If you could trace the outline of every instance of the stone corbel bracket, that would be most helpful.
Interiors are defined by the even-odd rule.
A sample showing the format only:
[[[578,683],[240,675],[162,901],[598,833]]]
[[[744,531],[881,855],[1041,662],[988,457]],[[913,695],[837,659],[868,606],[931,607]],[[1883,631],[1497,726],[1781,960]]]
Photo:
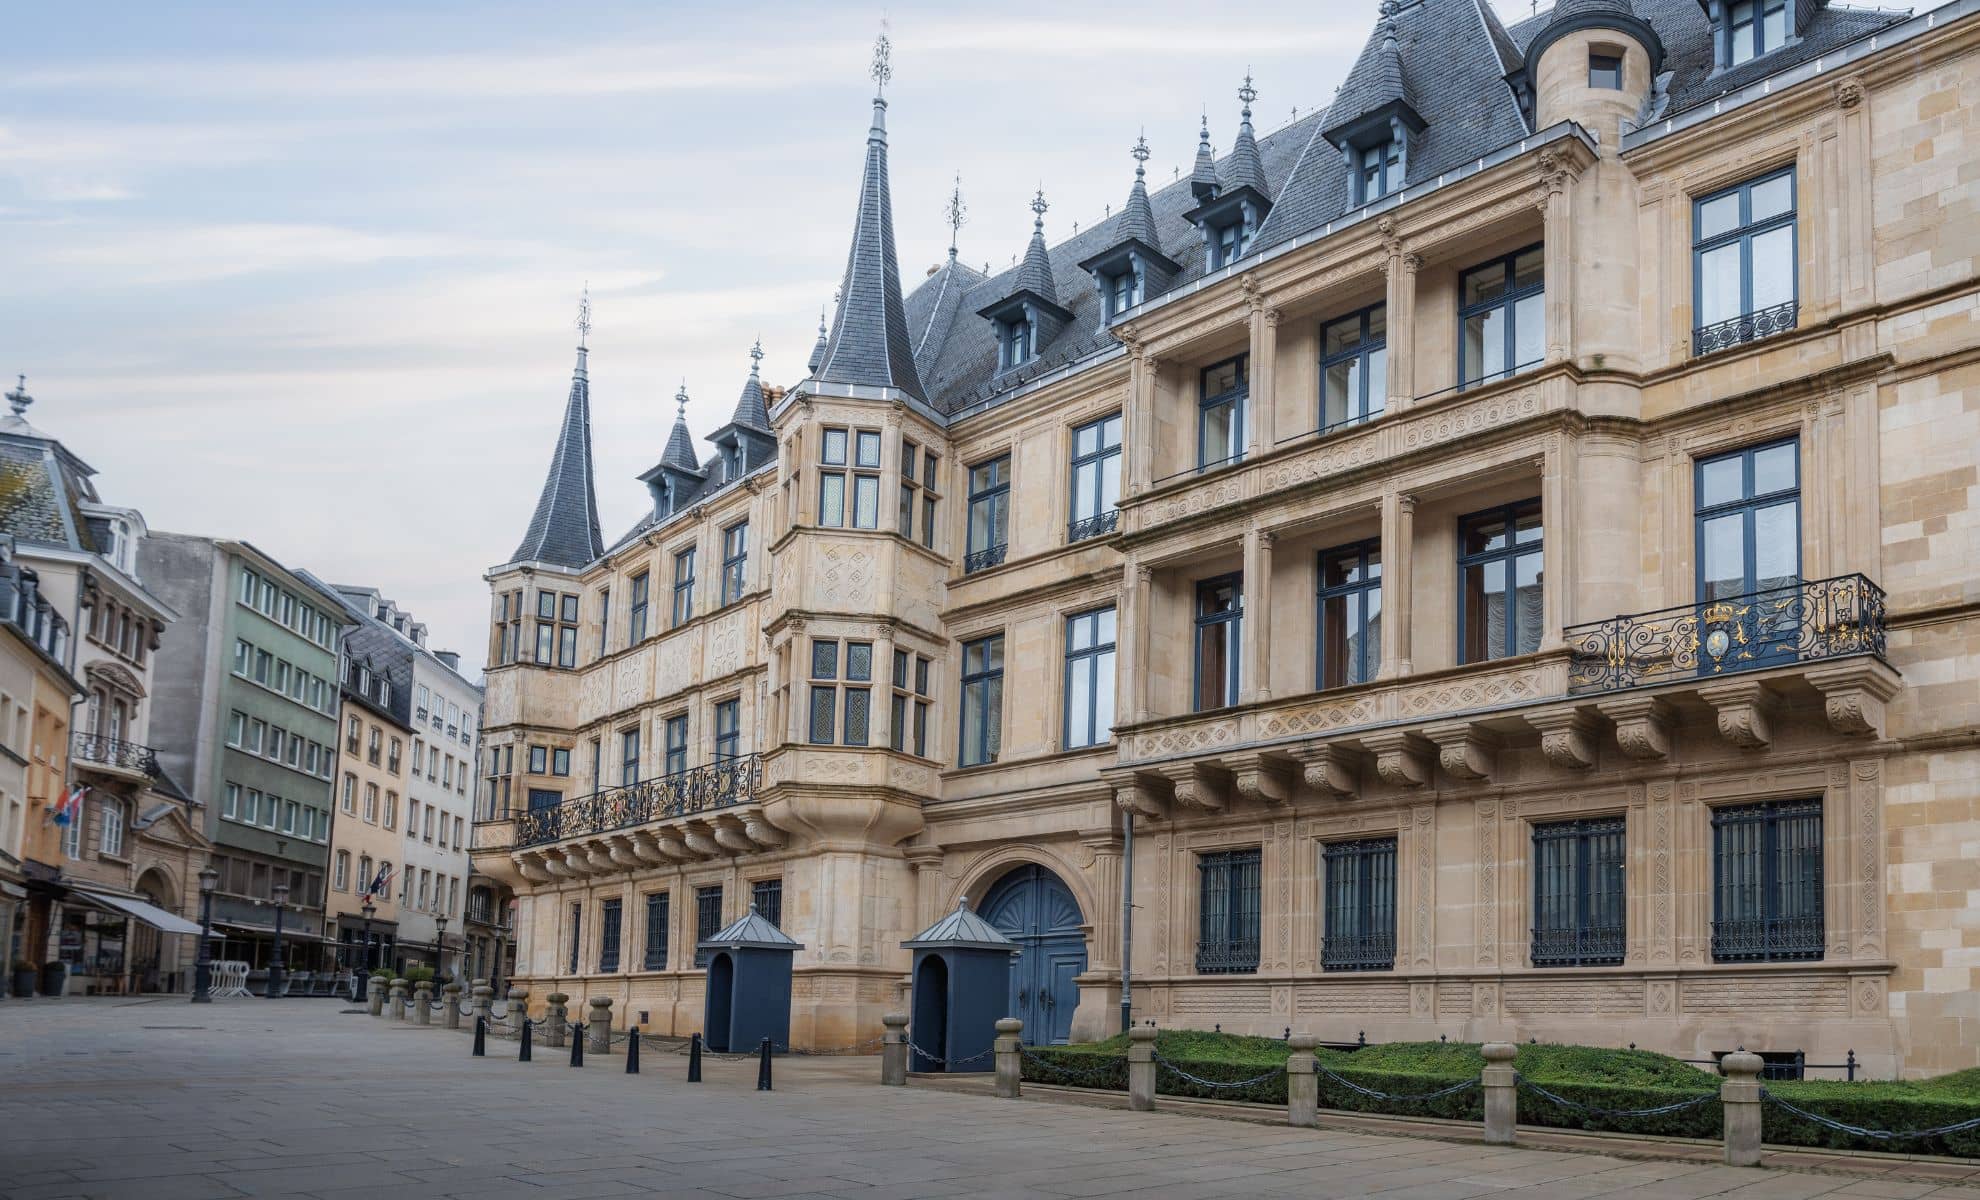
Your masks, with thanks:
[[[1157,775],[1143,773],[1113,780],[1114,800],[1117,807],[1141,817],[1160,818],[1166,815],[1167,807],[1165,801],[1170,797],[1172,790],[1167,780]]]
[[[561,856],[567,878],[580,879],[588,876],[592,870],[588,852],[581,846],[573,845],[562,849]],[[550,862],[550,856],[546,854],[546,863]]]
[[[1637,761],[1665,760],[1671,754],[1670,735],[1674,714],[1668,703],[1658,697],[1637,695],[1612,698],[1598,702],[1597,711],[1614,724],[1618,746],[1626,756]]]
[[[1843,735],[1879,737],[1883,735],[1886,702],[1901,688],[1902,680],[1897,671],[1879,659],[1860,657],[1813,669],[1807,673],[1806,680],[1823,694],[1826,718],[1832,729]]]
[[[1197,762],[1171,768],[1168,774],[1173,788],[1173,801],[1179,807],[1208,812],[1221,812],[1227,808],[1232,779],[1230,772],[1217,764]]]
[[[1771,719],[1778,707],[1778,697],[1759,680],[1730,680],[1699,689],[1699,696],[1715,709],[1718,731],[1730,744],[1743,749],[1763,749],[1772,742]]]
[[[1353,799],[1358,794],[1362,755],[1360,751],[1345,744],[1333,743],[1302,747],[1296,752],[1301,764],[1303,781],[1306,787],[1322,799],[1341,801]]]
[[[769,823],[759,812],[749,812],[741,818],[744,831],[749,840],[762,849],[774,849],[782,847],[787,843],[788,837],[785,833]]]
[[[1432,761],[1437,749],[1421,735],[1405,731],[1383,731],[1369,735],[1362,740],[1375,757],[1376,773],[1379,778],[1392,786],[1403,788],[1425,787],[1431,781]]]
[[[652,833],[645,831],[637,831],[631,835],[631,846],[635,854],[644,864],[656,866],[666,865],[676,860],[665,851]]]
[[[1291,799],[1294,777],[1290,762],[1276,755],[1251,753],[1234,758],[1231,762],[1233,787],[1238,797],[1249,802],[1276,805],[1285,804]]]
[[[605,841],[611,863],[630,870],[644,865],[636,853],[630,835],[618,834],[608,836]]]
[[[525,879],[535,884],[546,884],[552,882],[555,878],[542,864],[539,856],[532,854],[511,854],[511,859],[520,875]]]
[[[1573,770],[1588,770],[1597,762],[1597,736],[1600,726],[1600,718],[1582,707],[1539,711],[1527,715],[1527,721],[1540,733],[1542,754],[1555,766]]]
[[[658,850],[669,860],[675,862],[687,862],[696,860],[700,856],[696,850],[691,848],[678,829],[664,828],[655,831],[651,834]]]
[[[711,829],[703,821],[693,821],[683,826],[681,831],[683,840],[686,846],[695,856],[705,859],[711,859],[726,856],[725,848],[716,840]]]
[[[1496,764],[1499,741],[1497,736],[1472,721],[1456,721],[1427,726],[1422,732],[1437,746],[1439,766],[1454,779],[1470,782],[1486,780],[1490,777]]]

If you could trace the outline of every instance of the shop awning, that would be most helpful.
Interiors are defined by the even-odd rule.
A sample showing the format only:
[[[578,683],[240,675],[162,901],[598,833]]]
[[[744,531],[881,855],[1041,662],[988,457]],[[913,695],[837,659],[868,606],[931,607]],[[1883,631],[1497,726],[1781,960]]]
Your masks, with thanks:
[[[266,925],[216,919],[213,923],[216,930],[228,930],[251,935],[272,938],[275,932],[272,924]],[[281,934],[285,942],[326,942],[331,940],[320,935],[309,932],[303,928],[285,926]]]
[[[113,913],[134,918],[165,933],[199,935],[200,926],[138,898],[97,891],[71,882],[69,886],[70,898],[84,902]]]

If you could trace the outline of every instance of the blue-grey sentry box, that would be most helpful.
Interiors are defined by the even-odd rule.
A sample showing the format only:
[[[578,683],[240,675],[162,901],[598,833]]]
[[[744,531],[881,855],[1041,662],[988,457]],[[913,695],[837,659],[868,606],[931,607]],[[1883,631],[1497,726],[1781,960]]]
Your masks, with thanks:
[[[794,953],[804,948],[755,911],[753,904],[745,916],[698,944],[708,952],[703,1031],[704,1044],[714,1052],[754,1052],[766,1036],[779,1052],[788,1047]]]
[[[912,1071],[987,1072],[994,1069],[993,1057],[987,1053],[995,1039],[995,1021],[1008,1016],[1011,970],[1020,947],[971,910],[964,896],[957,909],[902,946],[913,951],[910,1040],[919,1050],[910,1049]],[[929,1056],[938,1054],[944,1061],[938,1062]]]

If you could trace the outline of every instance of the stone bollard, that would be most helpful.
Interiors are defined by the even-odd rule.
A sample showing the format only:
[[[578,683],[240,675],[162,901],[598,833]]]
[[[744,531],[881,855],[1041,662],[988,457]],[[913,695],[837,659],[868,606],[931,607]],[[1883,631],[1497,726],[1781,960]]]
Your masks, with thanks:
[[[386,996],[386,980],[380,976],[370,976],[367,985],[367,1000],[369,1015],[373,1017],[381,1017]]]
[[[594,1054],[609,1054],[612,1029],[611,1016],[612,999],[603,997],[594,997],[589,1000],[590,1011],[585,1026],[588,1036],[587,1050]]]
[[[1300,1127],[1318,1127],[1318,1090],[1317,1059],[1313,1052],[1317,1044],[1317,1037],[1306,1034],[1294,1034],[1287,1040],[1292,1052],[1286,1061],[1289,1124]]]
[[[1130,1030],[1131,1043],[1128,1050],[1127,1061],[1129,1108],[1134,1111],[1152,1111],[1155,1104],[1156,1087],[1155,1046],[1158,1030],[1145,1026],[1137,1026]]]
[[[405,1017],[405,1005],[409,984],[405,978],[392,978],[386,1004],[388,1019],[402,1021]]]
[[[1718,1065],[1725,1078],[1720,1089],[1724,1118],[1724,1162],[1733,1166],[1756,1166],[1760,1164],[1762,1152],[1762,1106],[1759,1077],[1765,1063],[1759,1056],[1742,1050],[1722,1057]]]
[[[493,989],[484,984],[474,986],[470,1003],[470,1016],[492,1022],[492,1011]]]
[[[416,1024],[431,1025],[432,995],[432,983],[427,980],[422,980],[414,985],[413,1017]]]
[[[449,981],[442,989],[443,996],[442,1005],[445,1021],[445,1027],[451,1030],[459,1030],[462,1026],[462,1010],[461,999],[463,988],[461,984]]]
[[[1480,1050],[1487,1063],[1481,1074],[1484,1122],[1483,1142],[1493,1145],[1514,1145],[1517,1117],[1517,1073],[1512,1064],[1517,1054],[1517,1047],[1509,1042],[1485,1043]]]
[[[1021,1094],[1021,1042],[1022,1020],[1014,1018],[1005,1018],[997,1021],[995,1026],[997,1035],[993,1043],[995,1070],[995,1095],[1004,1098],[1019,1098]]]
[[[565,1040],[568,1027],[568,1016],[565,1005],[569,998],[566,993],[552,992],[546,998],[548,1003],[543,1031],[543,1042],[546,1047],[561,1048],[565,1045]]]
[[[905,1086],[907,1079],[908,1046],[906,1028],[909,1019],[906,1013],[889,1013],[882,1016],[884,1031],[882,1041],[881,1068],[881,1085],[886,1086]]]
[[[529,1015],[528,1004],[529,990],[522,987],[512,986],[507,993],[507,1012],[509,1016],[511,1036],[519,1036],[523,1022],[527,1021]]]

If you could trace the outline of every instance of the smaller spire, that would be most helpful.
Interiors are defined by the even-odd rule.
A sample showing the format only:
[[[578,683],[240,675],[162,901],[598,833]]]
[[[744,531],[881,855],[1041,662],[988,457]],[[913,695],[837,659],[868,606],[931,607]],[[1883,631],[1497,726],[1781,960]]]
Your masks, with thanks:
[[[1206,107],[1203,112],[1199,135],[1199,142],[1192,171],[1191,186],[1192,193],[1200,202],[1214,197],[1220,189],[1221,185],[1216,172],[1214,154],[1210,143]]]
[[[1221,174],[1221,192],[1230,192],[1242,187],[1249,187],[1263,197],[1268,194],[1262,161],[1252,123],[1252,104],[1259,96],[1251,75],[1248,71],[1237,93],[1242,105],[1240,127]]]
[[[1029,205],[1034,214],[1034,230],[1020,265],[1012,293],[1028,291],[1056,306],[1058,302],[1051,263],[1043,229],[1043,217],[1049,207],[1040,186]]]
[[[822,305],[818,327],[818,338],[807,364],[808,370],[815,374],[825,358],[829,345],[826,308]]]
[[[17,378],[17,385],[15,389],[7,393],[5,397],[15,416],[24,418],[26,411],[33,402],[33,397],[26,392],[24,374],[19,374]]]
[[[579,350],[587,349],[588,337],[592,327],[591,316],[591,304],[589,300],[587,281],[583,289],[575,325],[580,335]]]
[[[661,465],[683,471],[698,473],[700,468],[685,418],[685,408],[689,397],[684,379],[674,398],[677,403],[677,415],[661,460]]]
[[[1155,219],[1145,183],[1145,164],[1152,155],[1143,132],[1130,152],[1136,163],[1134,180],[1127,203],[1124,207],[1120,229],[1121,240],[1138,240],[1150,249],[1159,251],[1160,245]]]

